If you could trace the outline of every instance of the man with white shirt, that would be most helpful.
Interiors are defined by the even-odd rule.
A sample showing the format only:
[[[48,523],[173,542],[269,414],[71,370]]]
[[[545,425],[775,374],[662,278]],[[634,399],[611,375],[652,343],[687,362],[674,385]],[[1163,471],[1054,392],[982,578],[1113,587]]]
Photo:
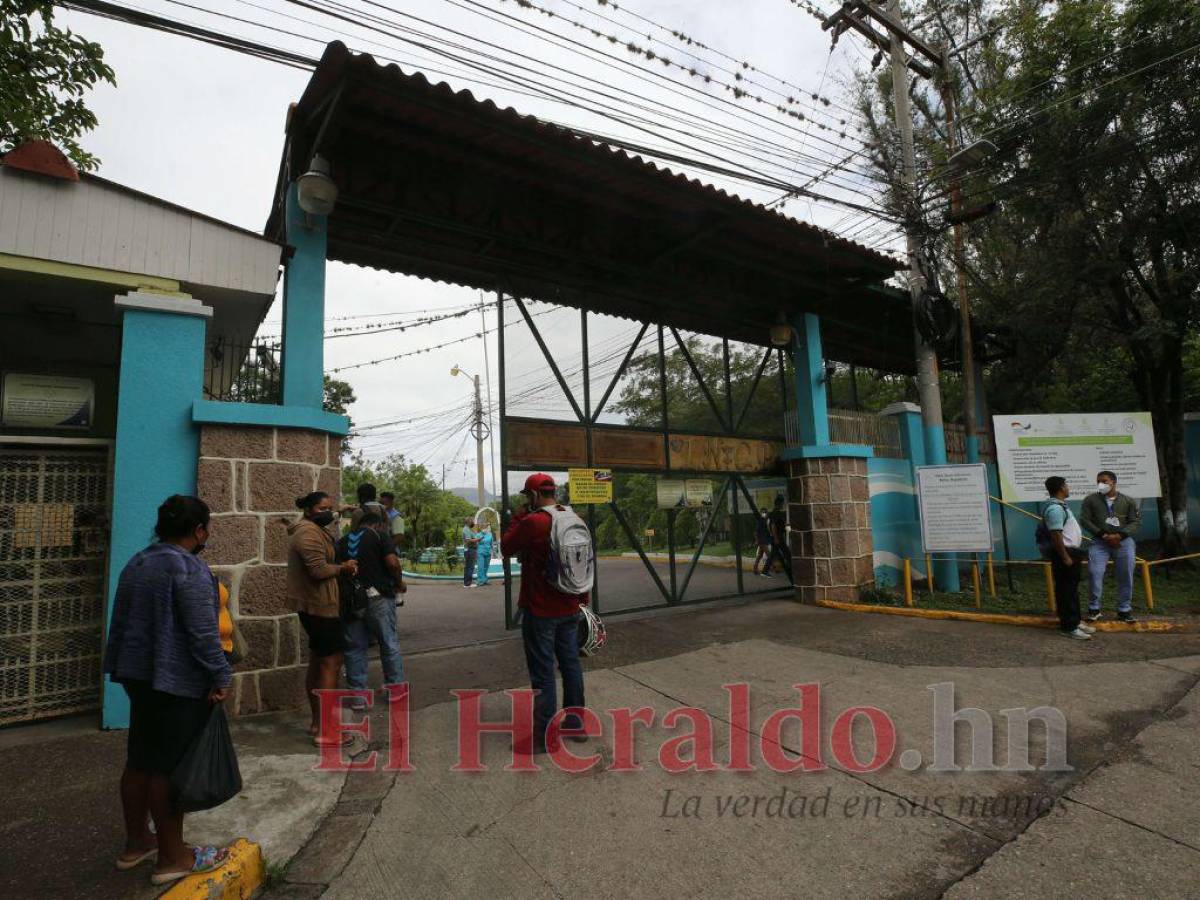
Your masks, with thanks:
[[[1043,510],[1042,517],[1050,537],[1050,560],[1053,577],[1057,610],[1063,635],[1078,640],[1090,640],[1096,629],[1081,622],[1079,596],[1080,571],[1084,555],[1081,549],[1083,531],[1066,503],[1069,492],[1066,480],[1059,476],[1051,476],[1044,481],[1049,498]]]
[[[1140,525],[1141,518],[1137,501],[1117,491],[1116,474],[1106,470],[1097,474],[1097,491],[1088,495],[1081,506],[1080,523],[1084,531],[1092,540],[1088,552],[1090,587],[1087,621],[1092,622],[1100,619],[1103,584],[1108,562],[1112,560],[1117,588],[1117,612],[1119,621],[1134,622],[1131,605],[1136,554],[1136,544],[1133,536]]]

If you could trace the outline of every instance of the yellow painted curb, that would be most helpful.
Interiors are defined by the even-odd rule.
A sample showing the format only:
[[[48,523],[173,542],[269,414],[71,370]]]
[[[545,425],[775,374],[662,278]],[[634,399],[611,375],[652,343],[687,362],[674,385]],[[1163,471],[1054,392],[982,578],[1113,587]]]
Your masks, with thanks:
[[[847,611],[947,620],[954,620],[1044,628],[1057,628],[1059,624],[1057,618],[1045,616],[1019,615],[902,607],[894,607],[827,600],[815,600],[813,605]],[[1105,632],[1169,633],[1193,633],[1198,630],[1196,625],[1157,620],[1128,623],[1116,621],[1094,623],[1092,627]]]
[[[230,860],[221,868],[211,872],[189,876],[176,883],[161,896],[161,900],[248,900],[264,881],[265,869],[260,846],[240,837],[230,846]]]

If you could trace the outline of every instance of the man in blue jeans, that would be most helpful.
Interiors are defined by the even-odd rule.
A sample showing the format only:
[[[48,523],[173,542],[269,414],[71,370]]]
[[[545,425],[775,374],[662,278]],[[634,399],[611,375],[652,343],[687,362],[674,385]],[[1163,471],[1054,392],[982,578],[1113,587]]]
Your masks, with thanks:
[[[383,515],[369,510],[359,518],[358,528],[341,538],[337,546],[337,560],[355,559],[358,563],[357,580],[366,588],[369,599],[365,616],[345,622],[346,643],[345,666],[347,683],[353,690],[367,690],[367,650],[372,637],[379,646],[385,693],[387,685],[403,683],[404,679],[403,664],[397,636],[396,607],[396,592],[406,592],[401,565],[390,541],[381,531],[387,527]],[[356,699],[351,702],[351,709],[365,709],[365,700]]]
[[[548,581],[547,569],[550,547],[551,515],[543,510],[556,504],[556,484],[550,475],[539,473],[529,476],[522,492],[528,504],[514,514],[501,539],[501,548],[504,556],[517,556],[521,566],[521,583],[518,605],[522,613],[522,633],[525,655],[532,688],[538,692],[534,710],[534,726],[531,751],[536,754],[547,752],[547,727],[557,710],[555,667],[556,662],[563,681],[563,706],[568,709],[584,707],[584,683],[578,648],[579,606],[588,602],[589,595],[567,595],[553,588]],[[568,715],[563,720],[564,736],[579,743],[588,740],[584,735],[565,733],[582,727],[578,716]]]
[[[1131,605],[1136,554],[1135,535],[1140,525],[1141,517],[1137,502],[1118,491],[1116,475],[1111,471],[1105,470],[1098,473],[1096,493],[1088,493],[1083,502],[1079,521],[1084,531],[1092,540],[1088,550],[1090,588],[1087,621],[1092,622],[1100,620],[1103,584],[1108,562],[1112,560],[1117,590],[1117,606],[1118,620],[1126,622],[1134,622]]]

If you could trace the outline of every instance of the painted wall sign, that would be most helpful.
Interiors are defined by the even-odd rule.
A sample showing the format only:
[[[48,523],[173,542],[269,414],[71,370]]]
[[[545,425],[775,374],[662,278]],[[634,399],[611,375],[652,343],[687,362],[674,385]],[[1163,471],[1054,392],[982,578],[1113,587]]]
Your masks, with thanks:
[[[661,433],[614,427],[592,429],[593,463],[612,469],[666,470],[670,468],[684,472],[766,474],[778,471],[783,444],[766,440],[674,433],[668,434],[667,451]],[[582,425],[571,423],[560,424],[507,419],[502,423],[505,430],[505,465],[512,469],[541,467],[580,468],[587,466],[587,429]]]
[[[1040,501],[1046,498],[1044,480],[1053,474],[1066,478],[1074,493],[1079,497],[1094,484],[1097,471],[1110,470],[1116,473],[1120,492],[1136,498],[1160,497],[1161,489],[1151,415],[1147,412],[1108,413],[993,416],[1002,498],[1011,501]]]
[[[713,505],[713,485],[709,479],[676,479],[658,478],[656,484],[657,507],[661,509],[682,508],[697,508]]]
[[[929,466],[917,467],[916,472],[923,548],[925,553],[958,552],[991,552],[993,548],[990,505],[985,463],[973,464]]]
[[[515,421],[508,420],[504,423],[506,446],[506,464],[509,468],[555,466],[563,468],[582,467],[587,465],[586,432],[583,426],[561,425]]]
[[[595,462],[612,467],[625,467],[649,469],[666,469],[666,453],[662,435],[625,429],[598,428],[593,431],[593,452]]]
[[[613,478],[611,469],[581,468],[568,469],[569,502],[573,505],[601,504],[613,501]]]
[[[670,434],[669,439],[670,465],[672,469],[688,471],[755,473],[767,473],[777,468],[779,456],[783,448],[782,444],[763,440],[679,434]]]
[[[92,379],[49,375],[6,373],[3,378],[2,396],[0,400],[0,423],[7,427],[28,428],[86,430],[93,426],[95,391]]]

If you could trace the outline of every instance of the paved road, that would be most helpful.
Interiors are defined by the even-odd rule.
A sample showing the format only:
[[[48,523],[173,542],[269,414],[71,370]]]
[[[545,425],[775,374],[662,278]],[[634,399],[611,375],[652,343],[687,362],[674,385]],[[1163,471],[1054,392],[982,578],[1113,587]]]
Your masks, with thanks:
[[[407,653],[480,643],[512,636],[504,628],[504,588],[501,581],[493,581],[483,587],[467,589],[458,582],[412,580],[398,623],[402,649]],[[602,558],[598,562],[600,592],[599,607],[601,615],[643,607],[666,607],[666,600],[640,559]],[[684,594],[685,601],[695,601],[735,594],[738,590],[736,571],[731,569],[697,564]],[[785,593],[788,587],[782,575],[766,580],[746,573],[743,579],[744,591]],[[680,558],[676,571],[677,586],[683,585],[690,559]],[[670,571],[667,563],[654,563],[664,587],[670,585]],[[520,582],[517,578],[513,585],[513,601],[515,605]]]
[[[413,687],[412,748],[418,770],[397,780],[386,774],[351,774],[336,798],[326,782],[305,781],[311,753],[297,715],[256,717],[238,722],[236,736],[248,776],[245,794],[191,837],[248,832],[278,848],[303,845],[277,897],[684,896],[823,896],[853,891],[867,897],[1043,897],[1054,893],[1098,897],[1193,897],[1200,878],[1200,784],[1195,736],[1200,725],[1200,638],[1189,635],[1112,634],[1082,645],[1043,630],[848,614],[775,599],[719,603],[612,620],[606,653],[587,662],[589,704],[601,710],[623,705],[650,706],[658,724],[639,742],[646,771],[566,776],[556,770],[522,777],[501,771],[502,737],[485,742],[491,772],[466,776],[449,771],[455,721],[449,690],[476,687],[492,692],[527,684],[519,645],[503,640],[446,651],[410,652],[405,664]],[[771,772],[668,776],[658,767],[650,745],[666,736],[661,716],[682,703],[713,711],[718,762],[727,758],[730,732],[720,685],[741,680],[749,682],[755,699],[749,730],[761,734],[764,714],[793,701],[792,683],[820,681],[827,718],[854,704],[877,704],[895,718],[900,748],[930,753],[930,683],[954,681],[960,703],[990,711],[1050,703],[1063,709],[1069,724],[1070,773],[911,773],[895,766],[862,775],[834,765],[827,772],[782,777]],[[117,875],[110,863],[122,834],[115,788],[123,757],[124,734],[98,733],[86,722],[0,731],[0,766],[6,774],[5,817],[0,823],[0,897],[148,897],[145,872]],[[841,800],[840,812],[796,820],[765,816],[715,817],[716,796],[776,797],[783,789]],[[982,808],[983,798],[1052,798],[1070,814],[1040,819]],[[845,816],[854,799],[893,812],[909,797],[924,811],[898,819]],[[701,796],[703,819],[662,816],[682,796]],[[578,749],[611,755],[608,738]],[[469,591],[461,602],[497,604]],[[1005,734],[998,727],[994,745],[1002,760]],[[489,714],[500,714],[498,694],[487,699]],[[799,750],[796,734],[784,734],[780,743]],[[379,713],[372,714],[377,736],[386,733]]]
[[[1200,786],[1194,737],[1200,722],[1200,640],[1193,636],[1116,634],[1082,645],[1043,630],[853,615],[774,600],[669,611],[613,623],[607,653],[588,662],[588,702],[611,732],[610,708],[649,707],[655,722],[636,739],[642,772],[604,771],[615,755],[610,732],[575,751],[600,755],[600,768],[575,776],[547,767],[535,774],[506,773],[507,743],[503,736],[484,739],[485,773],[454,773],[458,709],[446,700],[450,687],[484,687],[486,718],[505,716],[507,699],[495,690],[525,683],[519,648],[508,642],[414,656],[409,664],[415,695],[411,744],[415,773],[350,775],[341,801],[288,871],[285,897],[632,897],[690,896],[1043,897],[1056,893],[1096,897],[1193,897],[1200,880]],[[933,772],[932,684],[953,683],[956,705],[987,710],[996,726],[990,745],[1000,766],[1007,761],[1006,709],[1053,706],[1065,715],[1069,771]],[[687,729],[664,727],[664,714],[682,705],[712,714],[716,762],[723,765],[735,740],[771,743],[789,753],[809,752],[797,730],[766,737],[768,714],[796,703],[795,682],[821,683],[823,772],[776,774],[755,757],[756,771],[667,774],[657,760],[661,742]],[[922,761],[913,772],[895,763],[868,773],[832,755],[831,724],[839,712],[861,704],[881,707],[896,725],[898,749],[920,752]],[[731,727],[723,683],[749,682],[753,701],[747,730]],[[1030,741],[1032,766],[1045,764],[1047,737],[1035,723]],[[954,742],[957,762],[971,758],[970,734],[961,726]]]

